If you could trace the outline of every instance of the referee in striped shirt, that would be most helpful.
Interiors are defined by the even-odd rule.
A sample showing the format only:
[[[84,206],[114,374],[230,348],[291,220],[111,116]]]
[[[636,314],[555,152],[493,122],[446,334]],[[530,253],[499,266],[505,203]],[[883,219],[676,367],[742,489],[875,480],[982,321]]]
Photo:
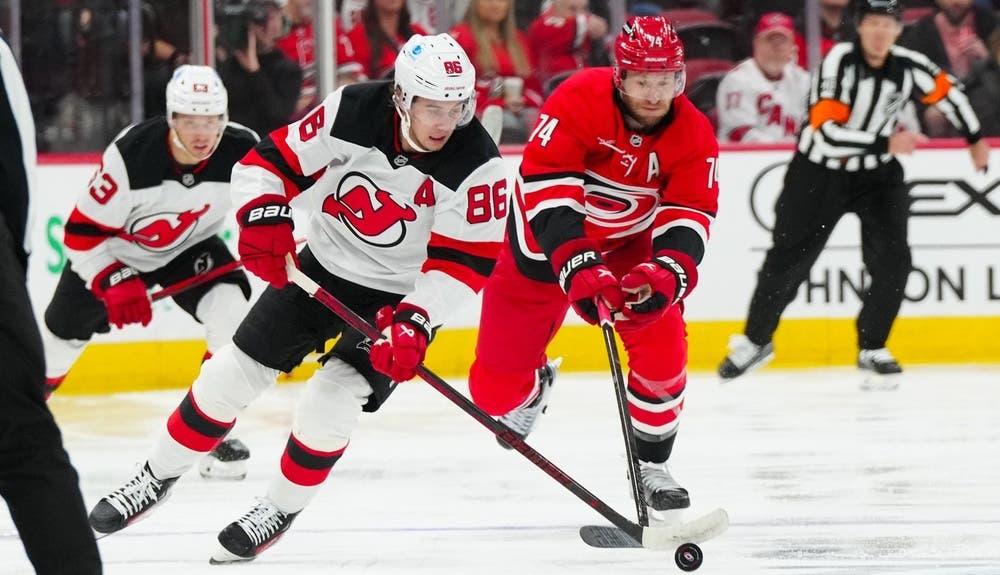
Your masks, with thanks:
[[[5,501],[29,559],[38,575],[100,575],[102,568],[98,548],[88,523],[76,473],[63,447],[59,429],[43,397],[45,373],[42,343],[25,284],[28,256],[25,238],[29,235],[30,204],[36,157],[34,124],[24,84],[9,46],[0,37],[0,495]]]
[[[896,113],[911,98],[937,107],[967,139],[975,170],[987,170],[989,149],[980,132],[980,124],[956,80],[919,53],[894,45],[902,29],[900,21],[901,6],[897,0],[858,0],[856,13],[858,40],[835,45],[825,58],[813,79],[808,120],[802,125],[796,153],[788,168],[777,205],[772,248],[768,251],[753,295],[744,334],[731,337],[728,354],[718,369],[722,379],[733,379],[773,358],[772,337],[781,315],[809,273],[838,221],[846,212],[856,213],[861,221],[862,258],[871,278],[857,321],[860,368],[881,375],[899,374],[902,370],[885,345],[904,296],[904,290],[912,263],[907,237],[909,202],[901,165],[894,156],[910,153],[927,138],[918,133],[896,130]]]

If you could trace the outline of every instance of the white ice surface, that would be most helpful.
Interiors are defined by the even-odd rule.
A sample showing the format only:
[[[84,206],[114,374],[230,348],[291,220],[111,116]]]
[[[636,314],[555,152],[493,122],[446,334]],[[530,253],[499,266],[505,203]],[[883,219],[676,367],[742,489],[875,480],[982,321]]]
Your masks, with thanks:
[[[672,461],[673,474],[690,490],[695,512],[722,505],[733,520],[728,533],[702,545],[706,559],[698,574],[800,574],[937,573],[953,575],[1000,574],[1000,367],[911,367],[898,391],[860,391],[858,373],[849,369],[767,372],[722,386],[706,374],[691,377],[680,433]],[[427,385],[403,384],[381,412],[367,417],[318,498],[299,518],[285,538],[250,565],[215,567],[208,564],[217,531],[246,511],[265,490],[285,442],[299,385],[273,389],[244,412],[236,433],[253,452],[248,479],[235,483],[205,482],[194,470],[178,483],[171,499],[148,519],[100,542],[106,573],[135,575],[220,573],[293,574],[601,574],[679,573],[670,554],[641,550],[590,549],[577,537],[578,526],[605,521],[519,454],[498,448],[491,434]],[[623,451],[610,380],[606,375],[565,375],[557,382],[549,410],[531,441],[533,446],[627,517],[635,516],[627,491]],[[56,396],[51,402],[80,475],[88,508],[129,475],[184,392],[176,391],[101,397]],[[0,574],[31,572],[6,510],[0,502]]]

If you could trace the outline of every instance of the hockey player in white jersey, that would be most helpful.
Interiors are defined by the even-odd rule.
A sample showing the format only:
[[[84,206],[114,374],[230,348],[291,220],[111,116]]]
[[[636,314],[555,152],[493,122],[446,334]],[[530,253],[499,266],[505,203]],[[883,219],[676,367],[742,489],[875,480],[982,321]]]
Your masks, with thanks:
[[[133,324],[149,325],[153,315],[148,289],[155,284],[171,285],[235,261],[218,234],[232,206],[229,189],[232,167],[259,141],[254,131],[227,121],[228,94],[217,74],[209,66],[179,66],[166,88],[167,114],[124,129],[106,149],[100,165],[66,222],[64,240],[70,264],[64,268],[55,292],[45,312],[44,340],[47,396],[57,389],[94,334]],[[235,270],[174,295],[173,302],[206,327],[207,357],[229,342],[249,308],[250,286],[245,272]],[[202,463],[205,477],[240,478],[245,474],[246,447],[232,439]]]
[[[725,75],[717,89],[718,137],[720,142],[741,143],[765,143],[794,142],[799,125],[805,117],[810,84],[809,74],[795,63],[795,29],[791,17],[778,12],[763,14],[756,26],[753,43],[753,56],[743,61]]]
[[[310,501],[345,450],[362,411],[375,412],[399,382],[413,378],[436,328],[482,288],[499,250],[507,207],[507,176],[495,144],[474,116],[475,72],[466,54],[449,35],[411,37],[396,56],[394,81],[360,84],[339,88],[301,120],[271,133],[233,169],[233,192],[241,228],[239,250],[247,269],[271,284],[238,328],[232,342],[206,362],[187,397],[170,418],[181,433],[163,434],[140,474],[99,502],[90,515],[94,529],[106,533],[120,529],[164,499],[178,477],[230,427],[244,407],[274,383],[278,372],[297,365],[307,353],[340,336],[316,373],[307,381],[279,467],[265,497],[218,535],[222,547],[212,560],[217,563],[251,560],[278,539]],[[375,323],[389,338],[372,344],[299,288],[288,285],[284,259],[293,249],[291,205],[308,213],[307,246],[296,256],[302,270],[357,313]]]

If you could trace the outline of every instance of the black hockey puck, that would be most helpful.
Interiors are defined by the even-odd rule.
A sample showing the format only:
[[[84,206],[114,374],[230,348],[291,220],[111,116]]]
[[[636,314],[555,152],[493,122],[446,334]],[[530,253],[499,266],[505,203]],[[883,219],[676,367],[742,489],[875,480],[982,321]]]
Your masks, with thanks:
[[[699,546],[693,543],[685,543],[677,548],[675,555],[675,562],[680,569],[686,572],[696,571],[701,566],[704,557],[702,551]]]

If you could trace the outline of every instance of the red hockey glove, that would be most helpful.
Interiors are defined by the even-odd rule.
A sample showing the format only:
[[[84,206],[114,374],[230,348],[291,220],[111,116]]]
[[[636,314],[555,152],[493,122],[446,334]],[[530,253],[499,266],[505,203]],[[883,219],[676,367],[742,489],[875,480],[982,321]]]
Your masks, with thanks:
[[[238,251],[245,269],[279,289],[288,284],[288,278],[285,269],[285,255],[289,253],[295,254],[296,246],[292,233],[293,225],[291,208],[283,196],[273,195],[266,195],[254,199],[238,211],[237,218],[240,228]]]
[[[395,382],[403,382],[412,379],[416,374],[416,368],[424,359],[427,347],[432,335],[432,328],[426,312],[419,307],[405,303],[400,303],[393,312],[392,306],[385,306],[378,311],[376,317],[376,326],[386,337],[374,343],[370,351],[370,361],[376,370],[388,376]]]
[[[697,268],[693,260],[685,254],[675,251],[665,250],[660,252],[650,261],[635,266],[621,279],[621,285],[625,295],[625,304],[623,314],[630,327],[639,328],[654,323],[662,317],[669,307],[679,301],[688,294],[697,282]]]
[[[598,296],[602,297],[612,312],[623,309],[625,300],[618,280],[604,263],[592,240],[582,238],[567,242],[556,249],[551,258],[551,262],[560,284],[576,313],[589,323],[595,324],[599,321],[594,299]]]
[[[107,310],[108,319],[109,323],[119,328],[136,323],[146,326],[151,322],[152,316],[151,302],[145,283],[140,279],[138,271],[120,262],[116,262],[97,274],[92,282],[91,290],[99,300],[103,302]]]

